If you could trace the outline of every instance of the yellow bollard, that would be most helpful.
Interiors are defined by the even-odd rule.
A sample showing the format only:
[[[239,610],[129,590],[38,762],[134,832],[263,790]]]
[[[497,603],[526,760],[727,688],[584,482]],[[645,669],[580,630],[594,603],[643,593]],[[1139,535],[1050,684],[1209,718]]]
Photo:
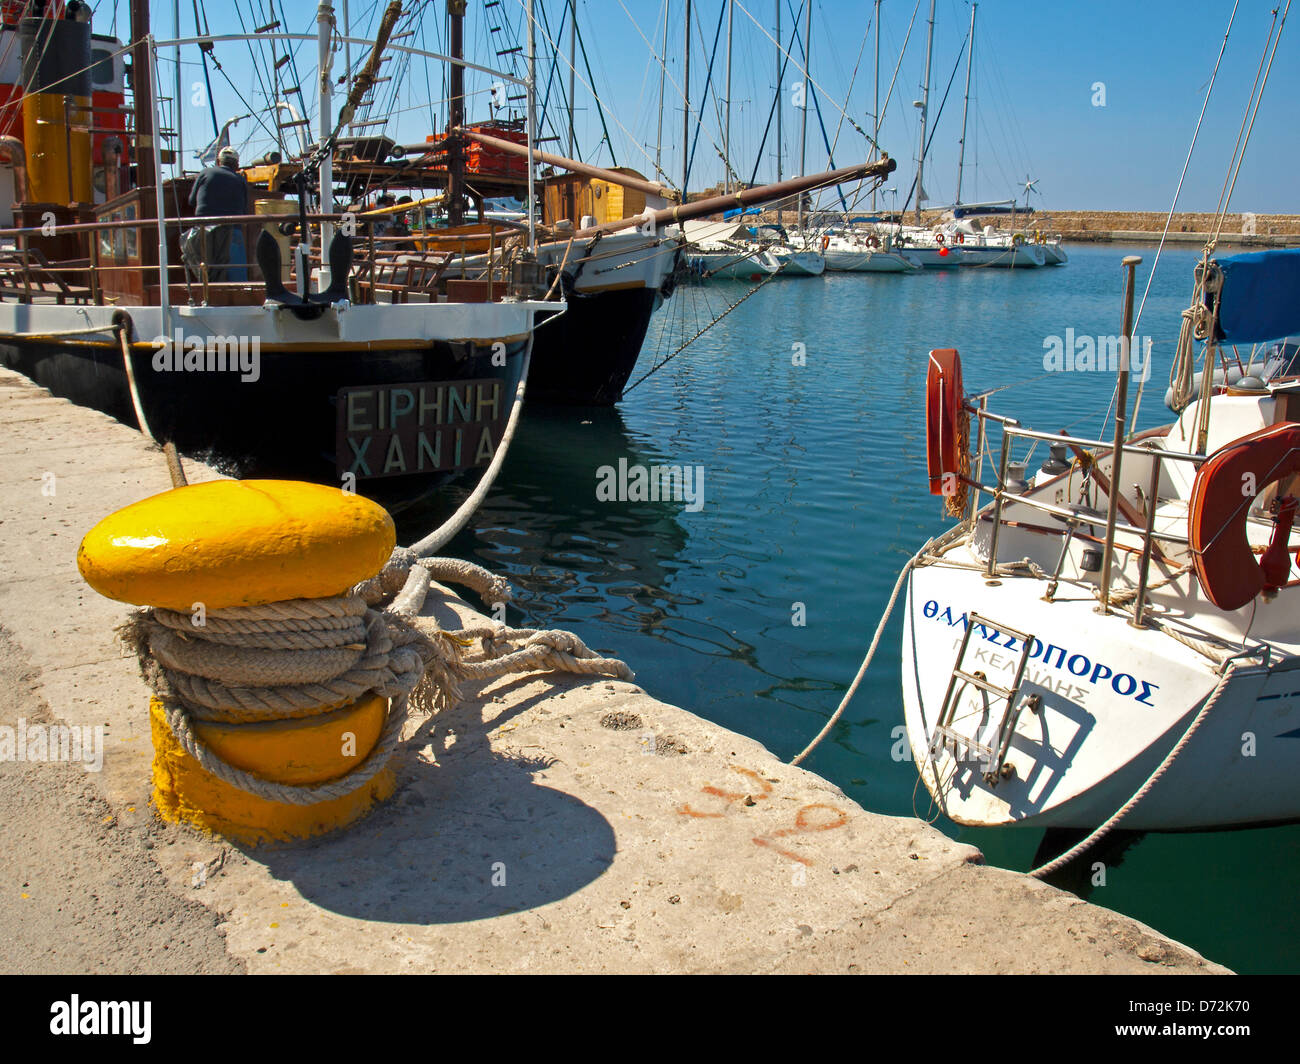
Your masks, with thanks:
[[[387,511],[366,499],[324,486],[286,481],[218,481],[179,488],[138,502],[105,518],[85,536],[78,554],[79,571],[95,591],[117,600],[191,615],[197,636],[225,610],[303,599],[329,599],[378,574],[392,554],[396,532]],[[153,793],[158,815],[248,843],[302,839],[333,830],[355,821],[393,793],[396,778],[386,767],[350,791],[309,804],[292,804],[250,792],[210,773],[183,747],[168,720],[163,701],[155,695],[149,709],[154,746]],[[343,699],[281,719],[225,721],[189,717],[194,736],[223,763],[268,783],[305,787],[346,779],[378,744],[389,714],[389,699],[370,693],[350,701]],[[182,629],[176,633],[186,647],[201,642]],[[360,654],[365,645],[350,643],[336,649]],[[284,657],[281,650],[247,652]],[[223,684],[244,683],[222,676]]]

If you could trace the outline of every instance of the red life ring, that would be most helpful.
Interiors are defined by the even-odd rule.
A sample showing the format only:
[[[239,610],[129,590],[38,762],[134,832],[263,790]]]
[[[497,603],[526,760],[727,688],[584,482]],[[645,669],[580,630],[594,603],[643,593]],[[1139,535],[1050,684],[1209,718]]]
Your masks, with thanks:
[[[876,236],[872,235],[867,238],[867,244],[869,248],[876,249],[880,247],[880,241]]]
[[[1248,513],[1255,498],[1268,485],[1300,471],[1300,423],[1284,422],[1254,431],[1220,448],[1197,470],[1189,507],[1189,540],[1195,571],[1208,598],[1221,610],[1236,610],[1251,602],[1261,591],[1275,590],[1285,584],[1289,572],[1288,543],[1291,512],[1284,505],[1275,525],[1273,542],[1259,561],[1252,551],[1247,534]],[[1242,495],[1248,476],[1254,480],[1255,495]]]
[[[926,449],[930,495],[954,494],[952,486],[945,492],[945,477],[949,474],[961,476],[960,456],[961,442],[969,415],[965,407],[960,358],[957,349],[939,349],[930,351],[926,387]]]
[[[958,243],[964,243],[964,233],[959,232],[957,235],[957,239]]]
[[[945,242],[942,232],[935,232],[935,239],[936,243],[942,246]]]

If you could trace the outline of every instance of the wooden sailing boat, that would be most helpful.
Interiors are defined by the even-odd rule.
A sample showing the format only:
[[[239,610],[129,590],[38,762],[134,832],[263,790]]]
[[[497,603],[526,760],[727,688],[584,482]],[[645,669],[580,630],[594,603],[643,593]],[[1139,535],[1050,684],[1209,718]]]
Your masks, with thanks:
[[[156,45],[150,36],[147,0],[132,4],[133,127],[119,153],[102,158],[109,196],[95,196],[85,89],[92,72],[92,37],[86,5],[48,6],[16,24],[25,51],[24,138],[8,152],[19,222],[48,219],[0,232],[14,244],[0,256],[0,358],[55,393],[106,412],[238,476],[284,476],[342,485],[397,503],[483,468],[494,455],[527,363],[537,322],[562,308],[545,300],[536,272],[518,270],[508,290],[492,298],[461,298],[445,276],[453,252],[426,257],[419,282],[393,286],[391,303],[378,302],[377,261],[344,232],[345,219],[333,210],[335,145],[342,127],[330,113],[332,78],[322,73],[322,149],[298,168],[295,203],[277,186],[259,193],[258,212],[203,219],[204,225],[239,227],[258,252],[253,281],[212,280],[205,261],[197,279],[181,267],[181,231],[197,225],[189,206],[190,178],[163,178],[158,147]],[[330,56],[333,10],[326,2],[319,12],[321,55]],[[293,214],[267,225],[267,214],[287,206]],[[399,6],[392,3],[384,21],[390,28]]]

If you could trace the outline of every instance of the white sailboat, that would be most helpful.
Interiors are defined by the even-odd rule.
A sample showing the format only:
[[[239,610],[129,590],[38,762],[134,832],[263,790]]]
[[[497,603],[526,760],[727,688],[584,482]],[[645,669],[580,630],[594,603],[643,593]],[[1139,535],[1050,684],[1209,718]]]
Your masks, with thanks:
[[[1127,341],[1120,339],[1115,441],[1109,443],[1030,429],[989,409],[988,397],[963,394],[961,361],[955,350],[931,351],[927,390],[927,451],[932,494],[943,494],[962,522],[921,549],[909,576],[902,643],[902,684],[907,734],[920,776],[942,812],[958,823],[985,826],[1020,824],[1106,830],[1120,819],[1131,829],[1206,829],[1300,819],[1300,793],[1295,768],[1300,750],[1300,584],[1290,566],[1300,540],[1291,531],[1300,448],[1300,366],[1294,342],[1273,347],[1229,377],[1213,371],[1234,350],[1300,330],[1294,294],[1300,283],[1300,249],[1203,259],[1179,348],[1173,393],[1177,422],[1152,431],[1127,435]],[[966,440],[1002,435],[997,454],[968,456]],[[1024,451],[1036,445],[1050,449],[1039,473],[1027,476]],[[1124,332],[1131,333],[1133,268],[1139,260],[1129,257]],[[1194,379],[1194,337],[1205,341],[1205,371]]]
[[[829,230],[822,234],[821,242],[827,270],[834,272],[867,272],[912,273],[922,269],[919,261],[895,248],[890,234],[878,235],[874,232],[863,232],[853,228],[841,230]]]

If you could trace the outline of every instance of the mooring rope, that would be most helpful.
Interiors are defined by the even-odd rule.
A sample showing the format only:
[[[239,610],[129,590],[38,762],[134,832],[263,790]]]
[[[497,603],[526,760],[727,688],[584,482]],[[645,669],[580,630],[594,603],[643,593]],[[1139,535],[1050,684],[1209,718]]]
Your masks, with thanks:
[[[631,680],[634,674],[623,661],[597,656],[572,632],[480,625],[460,631],[446,631],[432,618],[418,616],[434,577],[468,585],[493,603],[510,599],[509,585],[483,568],[456,558],[420,558],[408,548],[398,548],[382,572],[338,597],[293,600],[208,611],[200,624],[188,613],[158,608],[137,611],[120,630],[123,641],[137,653],[145,682],[162,703],[165,719],[176,740],[206,771],[239,789],[265,799],[292,805],[309,805],[350,794],[381,772],[396,749],[412,707],[425,714],[454,707],[461,699],[461,684],[528,672],[553,671]],[[253,724],[326,715],[372,694],[392,700],[381,736],[364,761],[344,775],[313,786],[275,783],[229,764],[198,738],[195,723]]]
[[[853,698],[871,664],[883,634],[909,573],[931,544],[927,544],[904,565],[899,574],[884,612],[878,624],[871,642],[857,673],[837,708],[820,731],[806,747],[790,761],[791,765],[799,765],[825,738],[836,725]]]
[[[1206,719],[1226,688],[1231,676],[1239,664],[1234,662],[1223,673],[1211,694],[1179,740],[1141,787],[1120,809],[1082,841],[1050,862],[1028,872],[1031,877],[1042,879],[1063,867],[1094,846],[1119,825],[1122,820],[1142,801],[1173,764]]]

